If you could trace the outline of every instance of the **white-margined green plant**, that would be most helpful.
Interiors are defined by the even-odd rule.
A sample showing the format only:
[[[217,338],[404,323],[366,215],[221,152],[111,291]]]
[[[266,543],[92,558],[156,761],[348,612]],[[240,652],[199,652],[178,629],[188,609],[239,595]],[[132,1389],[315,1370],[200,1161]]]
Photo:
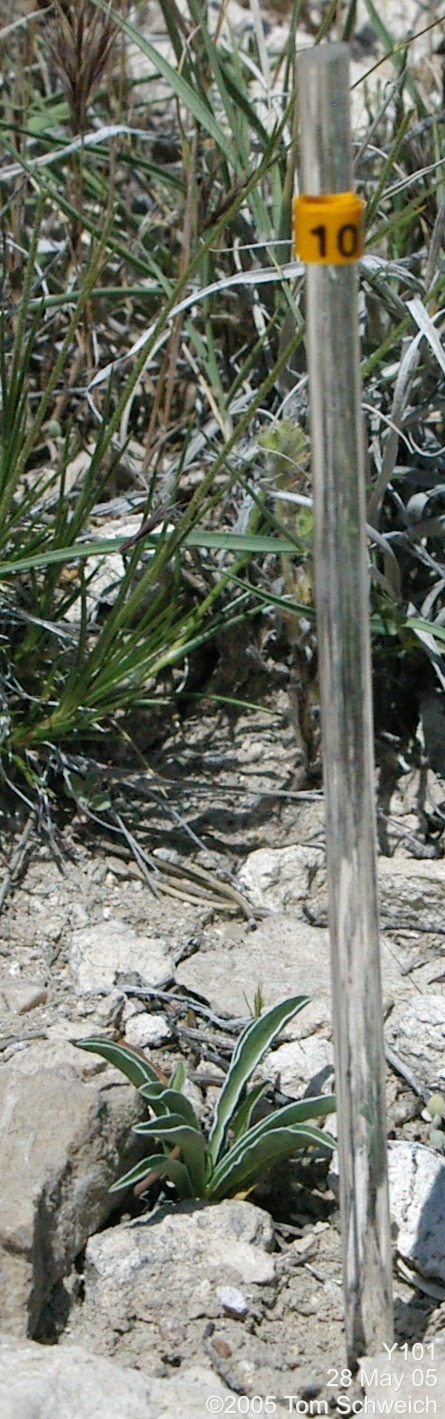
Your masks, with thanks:
[[[119,1069],[138,1089],[153,1115],[149,1121],[138,1123],[133,1131],[149,1140],[149,1153],[111,1187],[114,1192],[156,1177],[173,1184],[180,1199],[199,1198],[215,1201],[250,1191],[267,1167],[280,1163],[307,1148],[333,1148],[336,1140],[311,1121],[336,1111],[334,1095],[306,1097],[275,1109],[253,1123],[255,1111],[270,1082],[262,1080],[247,1088],[257,1066],[282,1029],[309,1001],[309,997],[303,995],[286,998],[249,1022],[240,1035],[215,1107],[210,1130],[207,1137],[190,1102],[183,1092],[185,1069],[181,1062],[167,1085],[162,1083],[149,1061],[139,1051],[124,1043],[115,1043],[99,1036],[74,1042],[78,1048],[97,1053]],[[151,1146],[157,1142],[162,1150],[157,1153]]]

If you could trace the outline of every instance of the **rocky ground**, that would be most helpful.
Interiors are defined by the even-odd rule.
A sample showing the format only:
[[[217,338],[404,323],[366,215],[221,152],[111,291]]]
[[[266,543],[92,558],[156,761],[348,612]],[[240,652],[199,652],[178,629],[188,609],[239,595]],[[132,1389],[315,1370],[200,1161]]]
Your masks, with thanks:
[[[298,790],[298,752],[285,712],[285,694],[280,702],[234,721],[220,710],[210,721],[192,717],[165,745],[158,765],[168,807],[152,810],[152,868],[143,872],[118,839],[91,836],[91,825],[80,811],[47,841],[33,831],[18,853],[15,880],[5,877],[0,939],[0,1089],[2,1101],[1,1322],[0,1370],[9,1399],[0,1415],[71,1414],[74,1390],[78,1415],[129,1419],[251,1411],[226,1406],[274,1395],[277,1412],[291,1412],[288,1395],[311,1407],[294,1412],[335,1412],[334,1371],[345,1366],[339,1225],[333,1174],[325,1162],[291,1162],[280,1174],[267,1176],[249,1201],[175,1204],[125,1196],[118,1209],[107,1188],[141,1153],[141,1139],[130,1133],[140,1107],[136,1091],[98,1057],[77,1052],[71,1041],[98,1032],[139,1045],[168,1073],[179,1057],[186,1059],[190,1096],[204,1121],[208,1117],[242,1018],[248,1016],[258,986],[266,1006],[288,994],[308,992],[313,1001],[289,1026],[263,1066],[275,1089],[290,1099],[332,1087],[331,1006],[325,896],[325,852],[321,793]],[[427,804],[440,816],[445,798],[439,777],[403,759],[391,795],[380,772],[380,827],[386,850],[379,863],[389,1129],[397,1343],[433,1344],[439,1365],[445,1317],[445,1161],[432,1147],[425,1098],[444,1087],[445,1006],[442,908],[445,873],[440,837],[428,830]],[[352,1404],[364,1402],[359,1375],[347,1391]],[[30,1407],[36,1385],[43,1408]]]

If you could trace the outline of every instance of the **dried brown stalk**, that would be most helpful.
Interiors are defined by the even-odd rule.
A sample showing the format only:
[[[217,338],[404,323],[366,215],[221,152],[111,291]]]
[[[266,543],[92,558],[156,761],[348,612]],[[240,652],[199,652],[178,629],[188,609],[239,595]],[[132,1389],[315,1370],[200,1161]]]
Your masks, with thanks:
[[[100,82],[119,29],[111,13],[107,14],[95,7],[90,0],[53,0],[49,6],[45,0],[38,0],[39,9],[48,9],[48,28],[46,34],[46,41],[69,102],[72,131],[77,136],[86,132],[88,108]]]

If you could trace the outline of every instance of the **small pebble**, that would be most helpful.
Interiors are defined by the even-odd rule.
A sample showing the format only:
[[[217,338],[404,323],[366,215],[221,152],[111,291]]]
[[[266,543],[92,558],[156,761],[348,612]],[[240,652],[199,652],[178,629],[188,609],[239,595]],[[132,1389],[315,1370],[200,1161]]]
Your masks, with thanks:
[[[237,1319],[244,1319],[248,1312],[248,1304],[242,1292],[238,1288],[230,1286],[221,1286],[217,1288],[217,1298],[226,1313]]]
[[[223,1358],[229,1358],[231,1354],[231,1348],[229,1344],[224,1340],[218,1337],[213,1339],[212,1344],[212,1348]]]

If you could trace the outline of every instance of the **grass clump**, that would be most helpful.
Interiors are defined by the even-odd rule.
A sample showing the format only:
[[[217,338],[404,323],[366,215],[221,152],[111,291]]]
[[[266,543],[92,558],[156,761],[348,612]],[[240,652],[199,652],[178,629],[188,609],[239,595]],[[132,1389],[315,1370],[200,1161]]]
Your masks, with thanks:
[[[190,0],[184,12],[161,2],[164,38],[148,35],[125,0],[57,0],[3,30],[1,210],[2,268],[0,324],[0,567],[2,614],[0,657],[3,763],[35,789],[62,753],[124,733],[128,711],[173,707],[191,679],[198,691],[207,685],[207,644],[223,645],[228,627],[255,621],[281,614],[292,644],[315,656],[311,561],[310,467],[273,471],[274,434],[289,421],[307,435],[303,272],[290,257],[290,208],[296,164],[295,34],[302,7],[295,3],[280,53],[269,54],[260,20],[237,35],[223,9],[215,22],[205,3]],[[361,268],[362,349],[368,443],[368,510],[375,646],[395,685],[400,668],[428,659],[433,682],[444,688],[445,607],[442,547],[444,365],[438,336],[445,285],[442,260],[444,143],[434,88],[425,101],[410,65],[408,47],[394,50],[395,100],[372,114],[371,132],[357,143],[357,186],[368,202],[367,254]],[[351,30],[354,6],[331,5],[315,40]],[[128,63],[129,45],[138,50],[145,67],[143,92]],[[376,26],[389,54],[393,41]]]

